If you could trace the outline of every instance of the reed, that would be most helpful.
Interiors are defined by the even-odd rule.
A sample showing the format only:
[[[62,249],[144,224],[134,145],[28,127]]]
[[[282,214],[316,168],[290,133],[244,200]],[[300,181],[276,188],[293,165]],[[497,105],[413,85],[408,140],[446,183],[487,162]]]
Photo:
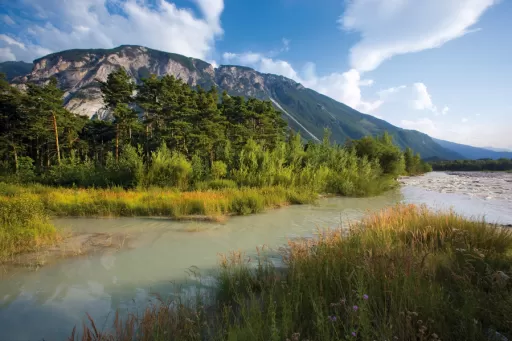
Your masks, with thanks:
[[[277,270],[263,257],[259,258],[256,267],[239,252],[223,257],[215,300],[209,309],[183,307],[181,311],[165,305],[155,308],[138,318],[132,317],[124,324],[117,323],[117,330],[104,332],[105,340],[162,340],[166,339],[187,340],[461,340],[502,340],[512,337],[512,268],[512,233],[508,230],[490,225],[482,221],[469,221],[452,212],[433,212],[423,207],[400,205],[367,217],[348,231],[342,229],[321,231],[315,239],[290,241],[283,255],[287,268]],[[89,333],[81,340],[99,340]]]
[[[153,188],[141,190],[125,190],[121,188],[101,189],[82,189],[45,187],[40,185],[28,186],[23,187],[9,184],[0,184],[0,196],[5,202],[21,196],[29,196],[40,203],[51,215],[58,216],[163,216],[179,219],[194,216],[210,217],[216,221],[227,215],[242,215],[262,212],[265,209],[278,207],[290,204],[301,204],[313,202],[316,197],[311,191],[278,187],[250,188],[229,188],[218,190],[212,190],[185,192],[169,189]]]
[[[33,251],[41,247],[46,246],[59,240],[59,235],[54,227],[51,223],[49,217],[40,201],[32,195],[24,195],[19,197],[9,198],[0,196],[0,264],[11,259],[16,255],[25,252]]]

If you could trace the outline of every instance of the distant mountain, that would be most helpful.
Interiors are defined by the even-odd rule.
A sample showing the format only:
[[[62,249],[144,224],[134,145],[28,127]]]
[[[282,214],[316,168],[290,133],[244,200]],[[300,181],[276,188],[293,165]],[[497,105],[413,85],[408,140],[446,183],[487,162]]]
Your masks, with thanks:
[[[7,81],[10,81],[16,77],[23,76],[31,72],[33,67],[33,63],[28,63],[21,61],[8,61],[6,62],[0,63],[0,73],[6,74]]]
[[[498,152],[512,152],[512,149],[502,148],[498,148],[486,146],[484,147],[482,147],[482,148],[493,151]]]
[[[447,149],[451,150],[461,155],[465,158],[470,159],[481,159],[485,158],[494,159],[504,158],[511,159],[512,157],[512,152],[497,151],[484,148],[470,146],[447,141],[433,138],[433,140],[443,147]]]
[[[376,135],[388,131],[402,148],[410,147],[425,158],[434,157],[445,159],[460,159],[461,155],[436,143],[428,135],[415,131],[401,129],[373,116],[360,113],[346,105],[305,87],[298,83],[282,76],[260,73],[250,68],[231,65],[224,65],[217,68],[201,60],[186,57],[181,55],[154,50],[139,46],[121,46],[113,49],[69,50],[49,55],[34,61],[33,69],[22,76],[13,79],[13,83],[21,87],[27,82],[44,83],[51,77],[56,77],[61,88],[66,91],[65,96],[66,107],[71,111],[81,114],[102,116],[103,103],[97,80],[105,80],[110,72],[122,66],[138,81],[151,74],[162,75],[173,75],[185,81],[190,85],[208,88],[215,86],[231,94],[270,100],[282,112],[292,128],[301,132],[306,139],[321,140],[325,126],[332,130],[332,138],[341,143],[348,139],[357,139],[367,135]]]

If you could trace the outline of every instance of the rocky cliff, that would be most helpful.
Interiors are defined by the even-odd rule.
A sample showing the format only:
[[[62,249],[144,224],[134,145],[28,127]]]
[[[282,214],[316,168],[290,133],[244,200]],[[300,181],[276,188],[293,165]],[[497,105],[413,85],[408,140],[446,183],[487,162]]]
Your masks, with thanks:
[[[22,87],[26,82],[44,83],[55,76],[65,93],[65,104],[68,109],[79,114],[102,117],[103,105],[98,80],[105,81],[110,71],[123,66],[137,81],[152,74],[159,76],[172,75],[183,80],[193,87],[199,85],[205,88],[215,86],[231,94],[270,100],[282,112],[292,128],[302,132],[304,137],[315,140],[321,139],[324,127],[330,128],[334,139],[341,143],[348,138],[356,139],[368,135],[380,134],[386,131],[390,132],[401,147],[408,146],[421,153],[423,157],[437,157],[447,159],[463,158],[460,155],[442,147],[426,135],[416,131],[404,130],[372,116],[363,114],[343,104],[303,86],[288,78],[271,74],[263,74],[246,67],[226,65],[215,68],[210,64],[200,60],[138,46],[122,46],[112,49],[70,50],[52,54],[36,60],[30,73],[13,79],[12,83]]]

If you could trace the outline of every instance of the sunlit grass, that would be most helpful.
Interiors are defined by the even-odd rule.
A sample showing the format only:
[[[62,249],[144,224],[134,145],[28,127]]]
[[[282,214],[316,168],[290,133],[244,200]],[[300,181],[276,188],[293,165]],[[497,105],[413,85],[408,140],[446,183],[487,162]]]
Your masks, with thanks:
[[[262,257],[255,269],[241,253],[234,253],[222,259],[216,298],[209,308],[194,308],[179,304],[163,305],[149,310],[139,318],[133,316],[124,324],[118,321],[117,331],[85,335],[84,340],[168,340],[358,340],[490,340],[494,337],[512,337],[512,234],[509,230],[490,225],[482,221],[469,221],[452,212],[433,212],[423,207],[409,205],[394,207],[372,215],[352,227],[349,231],[340,229],[321,232],[315,239],[291,241],[284,253],[285,269],[276,269]]]
[[[51,223],[49,217],[40,201],[32,195],[24,195],[20,197],[9,198],[0,196],[0,263],[7,261],[16,255],[25,252],[32,251],[55,242],[60,238],[55,228]]]
[[[77,189],[44,187],[39,185],[23,187],[4,184],[0,184],[0,196],[7,200],[21,196],[29,196],[35,200],[39,200],[50,213],[56,216],[164,216],[178,219],[189,216],[204,216],[216,218],[228,215],[242,215],[262,212],[266,209],[292,204],[312,203],[316,197],[312,192],[299,189],[286,189],[282,187],[254,188],[231,188],[219,190],[213,190],[186,192],[181,192],[171,189],[125,190],[117,188],[107,189]]]

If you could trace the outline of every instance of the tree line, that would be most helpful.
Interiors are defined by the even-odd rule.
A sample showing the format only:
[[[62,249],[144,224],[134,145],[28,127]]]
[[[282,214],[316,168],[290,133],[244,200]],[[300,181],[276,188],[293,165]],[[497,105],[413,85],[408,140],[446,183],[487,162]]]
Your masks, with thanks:
[[[330,141],[330,133],[327,129],[322,143],[304,142],[300,135],[289,130],[279,111],[268,101],[229,95],[225,92],[219,94],[215,86],[207,91],[199,87],[194,88],[172,76],[157,77],[153,75],[136,84],[124,69],[120,68],[109,75],[106,81],[99,83],[105,105],[106,119],[90,118],[71,113],[63,105],[64,94],[54,78],[42,86],[28,83],[24,92],[9,85],[4,77],[0,77],[0,173],[5,180],[22,182],[32,181],[61,186],[103,187],[114,186],[132,187],[143,186],[177,187],[183,190],[243,186],[294,186],[347,195],[364,195],[387,189],[400,174],[417,174],[431,170],[410,148],[403,152],[394,144],[390,135],[386,133],[378,137],[366,137],[339,145]]]
[[[468,160],[439,161],[431,162],[433,170],[438,171],[508,171],[512,170],[512,159],[501,158],[497,160],[490,159]]]

